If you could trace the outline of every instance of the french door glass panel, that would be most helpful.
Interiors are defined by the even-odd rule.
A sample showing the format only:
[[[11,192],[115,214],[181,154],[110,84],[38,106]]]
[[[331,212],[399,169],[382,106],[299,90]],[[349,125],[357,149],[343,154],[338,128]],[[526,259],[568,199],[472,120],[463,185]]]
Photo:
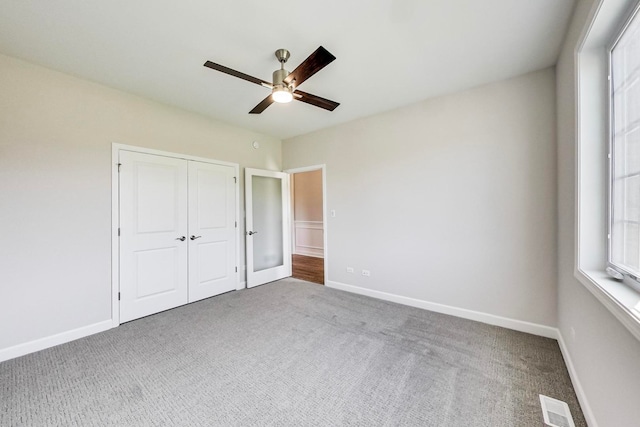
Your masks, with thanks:
[[[255,272],[284,265],[284,251],[282,235],[283,230],[282,221],[282,190],[281,179],[269,177],[254,176],[252,181],[253,199],[253,228],[260,231],[254,238],[253,256]]]

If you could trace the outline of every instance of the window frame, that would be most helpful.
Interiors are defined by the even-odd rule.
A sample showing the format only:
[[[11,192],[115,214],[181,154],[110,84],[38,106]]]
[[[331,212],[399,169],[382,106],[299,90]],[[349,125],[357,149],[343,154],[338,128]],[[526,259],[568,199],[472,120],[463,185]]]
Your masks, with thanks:
[[[613,255],[612,242],[614,223],[614,162],[616,161],[614,145],[615,141],[614,111],[613,52],[627,30],[635,19],[640,20],[640,0],[638,0],[626,16],[618,27],[613,33],[614,35],[606,50],[607,56],[607,120],[606,124],[607,128],[607,218],[606,254],[607,256],[606,265],[606,271],[608,275],[618,280],[622,280],[624,284],[640,292],[640,278],[634,272],[630,271],[623,266],[613,262]]]
[[[608,200],[609,108],[608,78],[609,72],[607,51],[630,17],[640,0],[598,0],[593,3],[585,23],[573,49],[574,85],[574,144],[575,152],[574,189],[575,193],[574,218],[574,277],[640,342],[640,292],[613,277],[606,272],[608,261],[608,246],[607,235],[609,231]]]

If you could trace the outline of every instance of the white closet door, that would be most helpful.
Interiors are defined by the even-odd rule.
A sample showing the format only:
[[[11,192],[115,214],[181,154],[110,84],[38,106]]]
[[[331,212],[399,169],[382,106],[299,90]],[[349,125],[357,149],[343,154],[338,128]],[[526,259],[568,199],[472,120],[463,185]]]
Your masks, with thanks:
[[[119,153],[120,173],[120,321],[125,322],[187,303],[187,254],[189,241],[187,235],[187,162],[181,159],[124,151]]]
[[[235,167],[190,161],[189,168],[189,303],[236,289],[236,265],[235,261],[236,247],[236,219]]]

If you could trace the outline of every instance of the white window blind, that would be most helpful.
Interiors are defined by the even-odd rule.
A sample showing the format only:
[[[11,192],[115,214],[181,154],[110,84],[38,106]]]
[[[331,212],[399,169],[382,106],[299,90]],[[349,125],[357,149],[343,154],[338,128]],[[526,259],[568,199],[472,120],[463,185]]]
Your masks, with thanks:
[[[624,29],[611,51],[611,161],[609,264],[623,272],[640,278],[640,19],[636,13]]]

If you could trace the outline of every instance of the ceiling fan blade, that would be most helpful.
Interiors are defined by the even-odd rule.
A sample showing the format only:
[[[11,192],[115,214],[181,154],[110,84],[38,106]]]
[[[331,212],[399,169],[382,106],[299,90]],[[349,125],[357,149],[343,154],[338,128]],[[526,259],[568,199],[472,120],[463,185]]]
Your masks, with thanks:
[[[271,83],[251,76],[243,73],[210,61],[205,61],[204,66],[227,74],[259,85],[265,85],[272,86]]]
[[[311,94],[297,90],[294,93],[294,99],[322,108],[327,110],[332,111],[340,105],[338,102],[333,101]],[[295,96],[299,94],[301,96]]]
[[[326,66],[337,58],[327,51],[324,47],[321,46],[306,59],[292,72],[283,80],[289,86],[295,79],[295,87],[299,86],[303,82]]]
[[[272,97],[270,93],[268,96],[249,112],[249,114],[259,114],[261,113],[269,106],[274,102]]]

